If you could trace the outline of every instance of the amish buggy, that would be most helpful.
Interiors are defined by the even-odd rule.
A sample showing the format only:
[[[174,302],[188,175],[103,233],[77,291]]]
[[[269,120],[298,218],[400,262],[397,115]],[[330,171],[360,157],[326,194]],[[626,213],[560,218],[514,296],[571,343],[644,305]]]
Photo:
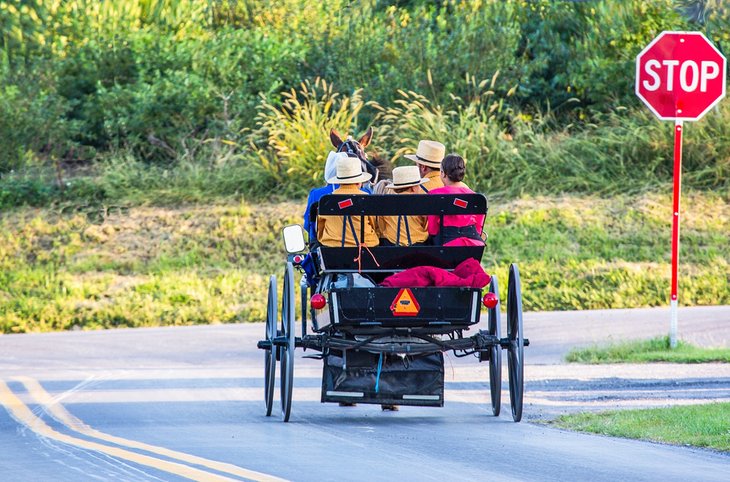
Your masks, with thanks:
[[[307,358],[321,359],[323,363],[321,402],[441,407],[444,403],[444,352],[452,352],[456,357],[475,356],[479,362],[488,362],[492,414],[498,417],[501,407],[502,349],[506,350],[511,411],[514,422],[521,421],[523,400],[524,347],[530,345],[523,332],[522,301],[519,271],[516,264],[510,265],[506,302],[506,336],[502,337],[498,278],[486,275],[479,265],[485,246],[442,246],[436,238],[432,245],[368,246],[358,242],[356,247],[344,247],[344,228],[342,246],[325,246],[312,239],[306,244],[301,226],[292,224],[282,231],[288,256],[284,267],[281,304],[277,299],[277,278],[272,274],[269,284],[265,338],[257,343],[264,352],[264,399],[267,417],[272,413],[277,363],[280,367],[281,418],[287,423],[291,415],[295,349],[301,349]],[[443,216],[468,214],[487,215],[487,198],[481,194],[437,195],[330,195],[323,196],[310,210],[310,220],[322,216],[341,216],[344,226],[354,227],[352,218],[371,216],[439,216],[443,227]],[[427,267],[450,276],[466,263],[475,263],[488,280],[484,288],[466,285],[403,286],[387,282],[391,277]],[[301,331],[295,332],[296,287],[300,287]],[[477,330],[482,304],[487,307],[488,319],[486,330]],[[295,281],[295,270],[303,272],[301,283]]]

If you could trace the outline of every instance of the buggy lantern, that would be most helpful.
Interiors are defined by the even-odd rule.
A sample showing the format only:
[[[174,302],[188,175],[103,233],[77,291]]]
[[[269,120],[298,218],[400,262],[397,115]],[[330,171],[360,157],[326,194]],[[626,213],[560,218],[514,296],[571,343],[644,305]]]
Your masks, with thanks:
[[[499,300],[496,294],[491,292],[487,292],[483,297],[482,302],[483,304],[486,308],[491,309],[495,308],[499,302]]]
[[[312,296],[310,300],[311,307],[314,309],[319,310],[325,307],[327,302],[325,297],[321,294],[317,293]]]

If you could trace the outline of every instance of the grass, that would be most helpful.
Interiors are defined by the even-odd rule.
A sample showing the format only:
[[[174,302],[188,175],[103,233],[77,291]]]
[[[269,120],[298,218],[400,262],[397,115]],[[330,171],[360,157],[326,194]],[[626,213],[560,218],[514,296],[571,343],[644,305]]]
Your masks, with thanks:
[[[228,198],[222,201],[171,207],[133,206],[137,199],[106,205],[91,202],[83,205],[60,204],[47,208],[21,208],[0,212],[0,330],[4,333],[99,328],[263,321],[269,274],[281,275],[284,253],[279,232],[284,225],[300,221],[305,202],[263,202]],[[520,264],[525,310],[557,310],[651,306],[666,305],[669,282],[669,194],[646,194],[603,199],[574,196],[523,198],[507,202],[493,201],[487,223],[489,237],[483,263],[489,272],[498,276],[505,294],[509,262]],[[730,249],[725,234],[730,231],[727,200],[714,194],[686,192],[680,271],[680,295],[685,305],[730,304]]]
[[[562,416],[552,423],[558,427],[573,430],[619,437],[647,440],[657,442],[708,448],[730,453],[730,427],[727,422],[730,418],[730,403],[714,403],[713,404],[682,406],[652,409],[616,411],[594,414],[588,413]]]
[[[211,205],[178,209],[155,208],[112,209],[99,220],[97,212],[63,212],[26,209],[0,218],[0,329],[5,332],[47,331],[68,329],[171,325],[224,322],[261,321],[264,317],[266,284],[270,273],[279,274],[284,253],[279,238],[281,227],[298,219],[299,206],[291,203],[253,207],[244,202],[220,206]]]
[[[694,346],[685,342],[679,341],[675,349],[671,349],[669,337],[659,337],[650,340],[615,343],[602,347],[595,346],[588,348],[571,350],[566,356],[566,361],[570,362],[595,364],[610,363],[634,363],[657,362],[686,363],[700,363],[717,362],[730,363],[730,348],[702,348]]]

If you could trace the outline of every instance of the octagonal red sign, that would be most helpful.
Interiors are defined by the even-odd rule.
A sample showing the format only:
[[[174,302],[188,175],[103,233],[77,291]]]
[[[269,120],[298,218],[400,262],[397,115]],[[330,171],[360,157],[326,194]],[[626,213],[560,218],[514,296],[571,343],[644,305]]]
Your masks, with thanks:
[[[726,89],[726,59],[701,32],[671,32],[667,31],[660,34],[636,57],[636,94],[652,111],[658,117],[663,120],[698,120],[724,97]]]

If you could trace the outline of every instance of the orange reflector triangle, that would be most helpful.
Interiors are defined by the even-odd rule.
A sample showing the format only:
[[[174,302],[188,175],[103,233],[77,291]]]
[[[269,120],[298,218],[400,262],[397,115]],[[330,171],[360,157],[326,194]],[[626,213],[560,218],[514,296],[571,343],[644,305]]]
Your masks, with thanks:
[[[397,295],[389,308],[394,316],[416,316],[420,310],[420,306],[412,292],[409,288],[402,288]]]

